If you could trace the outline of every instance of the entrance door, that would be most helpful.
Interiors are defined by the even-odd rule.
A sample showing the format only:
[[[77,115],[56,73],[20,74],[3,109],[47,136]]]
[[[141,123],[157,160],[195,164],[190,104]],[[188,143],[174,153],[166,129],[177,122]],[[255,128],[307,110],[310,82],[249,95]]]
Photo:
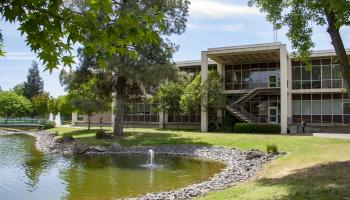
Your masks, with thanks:
[[[268,87],[274,88],[272,87],[277,87],[277,81],[278,83],[277,78],[277,76],[269,76],[268,83]]]
[[[268,113],[269,123],[278,123],[278,108],[276,107],[269,107]]]

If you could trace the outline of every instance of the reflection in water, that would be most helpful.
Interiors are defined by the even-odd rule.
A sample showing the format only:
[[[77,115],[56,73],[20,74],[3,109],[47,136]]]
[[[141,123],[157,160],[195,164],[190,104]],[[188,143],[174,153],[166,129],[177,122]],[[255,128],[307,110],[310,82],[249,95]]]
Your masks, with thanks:
[[[0,188],[1,200],[14,199],[38,200],[43,199],[58,200],[62,199],[73,200],[82,199],[87,200],[121,198],[136,196],[150,192],[160,191],[173,189],[181,187],[207,179],[219,170],[223,166],[221,164],[194,159],[173,156],[157,155],[155,161],[163,166],[162,168],[148,169],[141,166],[147,161],[147,156],[139,154],[133,155],[75,156],[70,156],[46,155],[39,152],[34,148],[34,139],[28,136],[8,136],[4,137],[0,137],[0,148],[3,159],[0,159]]]

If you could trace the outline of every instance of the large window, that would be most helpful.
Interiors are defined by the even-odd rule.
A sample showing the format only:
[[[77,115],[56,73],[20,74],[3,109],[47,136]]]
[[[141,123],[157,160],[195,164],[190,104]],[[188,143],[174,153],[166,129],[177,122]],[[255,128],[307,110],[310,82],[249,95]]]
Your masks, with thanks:
[[[301,94],[293,94],[292,99],[292,105],[293,123],[300,123],[302,119],[309,123],[326,124],[343,124],[350,123],[350,100],[349,95],[345,94],[335,93],[337,94]]]
[[[343,82],[341,70],[341,66],[337,62],[335,59],[318,59],[316,60],[312,60],[311,64],[311,68],[307,67],[300,62],[294,61],[292,63],[292,89],[309,89],[332,88],[343,88]]]
[[[159,116],[155,111],[156,104],[139,103],[135,103],[127,106],[126,105],[125,114],[125,121],[132,122],[159,122]]]
[[[238,90],[253,89],[259,87],[268,87],[269,76],[277,76],[278,79],[280,75],[279,62],[267,62],[263,63],[253,63],[233,65],[225,65],[225,90]]]

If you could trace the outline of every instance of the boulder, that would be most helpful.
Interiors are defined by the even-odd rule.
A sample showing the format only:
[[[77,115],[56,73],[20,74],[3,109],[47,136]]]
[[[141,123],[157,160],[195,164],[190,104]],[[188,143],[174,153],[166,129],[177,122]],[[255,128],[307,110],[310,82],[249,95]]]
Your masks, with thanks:
[[[80,142],[76,142],[72,145],[71,150],[71,152],[77,154],[82,154],[87,152],[90,148],[87,144]]]
[[[122,150],[122,146],[120,144],[116,143],[112,143],[109,148],[110,151],[113,152],[117,152]]]
[[[101,146],[91,146],[90,149],[91,150],[99,152],[104,152],[108,150],[104,147],[102,146]]]
[[[249,160],[257,159],[262,157],[266,154],[265,153],[259,150],[253,150],[246,153],[246,159]]]

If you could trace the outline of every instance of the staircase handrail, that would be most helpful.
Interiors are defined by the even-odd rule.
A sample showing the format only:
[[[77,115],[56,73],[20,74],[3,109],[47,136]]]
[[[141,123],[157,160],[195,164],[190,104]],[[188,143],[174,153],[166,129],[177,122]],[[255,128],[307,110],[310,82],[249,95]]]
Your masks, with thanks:
[[[234,108],[236,110],[240,112],[240,114],[244,115],[249,117],[249,121],[250,120],[254,122],[257,122],[258,117],[251,113],[246,110],[240,106],[235,103],[232,103],[230,106]]]

